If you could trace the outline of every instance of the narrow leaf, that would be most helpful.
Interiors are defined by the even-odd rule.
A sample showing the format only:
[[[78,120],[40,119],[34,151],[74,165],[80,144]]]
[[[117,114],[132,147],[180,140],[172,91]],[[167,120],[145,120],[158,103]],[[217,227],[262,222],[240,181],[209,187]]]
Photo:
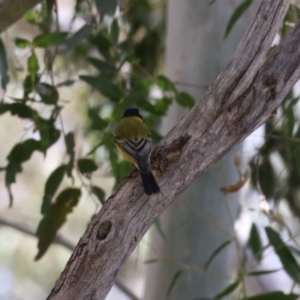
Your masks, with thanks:
[[[278,269],[274,270],[270,270],[260,271],[256,271],[248,273],[247,272],[247,276],[259,276],[266,275],[277,272],[283,270],[281,269]]]
[[[36,261],[41,258],[45,253],[53,241],[56,235],[58,230],[65,222],[68,214],[72,212],[73,208],[78,204],[81,193],[80,189],[74,188],[67,188],[60,193],[57,198],[55,203],[51,204],[43,218],[39,224],[37,229],[38,245],[38,253],[35,258]]]
[[[155,79],[155,83],[164,91],[175,91],[177,90],[175,86],[170,79],[169,80],[166,76],[160,75]]]
[[[166,242],[167,238],[162,228],[160,219],[157,219],[155,223],[154,222],[155,226],[155,227],[162,238],[163,238]]]
[[[65,39],[68,33],[66,32],[50,32],[52,33],[47,33],[39,35],[40,36],[35,37],[32,43],[34,47],[40,47],[42,48],[50,46],[57,44]]]
[[[15,41],[15,45],[19,48],[25,49],[23,48],[29,47],[31,46],[31,42],[29,40],[21,38],[16,38]]]
[[[294,294],[285,294],[281,291],[274,291],[276,292],[271,292],[258,295],[250,297],[245,298],[242,300],[295,300],[300,298],[298,298],[300,295]]]
[[[46,182],[45,187],[43,200],[41,209],[41,213],[44,214],[46,213],[51,204],[51,201],[58,188],[61,183],[66,172],[66,165],[61,165],[52,172]]]
[[[98,168],[97,164],[92,160],[90,159],[82,158],[84,159],[79,159],[77,162],[78,167],[80,172],[84,175],[89,174],[97,170]]]
[[[34,151],[39,151],[40,149],[40,142],[34,139],[29,139],[25,141],[21,143],[16,144],[11,151],[7,157],[8,163],[7,168],[6,166],[5,180],[5,184],[7,188],[9,195],[10,202],[10,206],[12,206],[13,198],[13,196],[11,190],[11,184],[16,182],[16,175],[21,172],[22,172],[22,163],[30,159],[31,156]]]
[[[100,71],[102,75],[111,75],[116,74],[117,71],[115,67],[104,61],[90,57],[89,56],[88,60],[94,67]]]
[[[40,95],[41,99],[41,103],[42,102],[46,104],[55,104],[57,103],[59,98],[59,94],[56,88],[53,86],[46,83],[38,83],[35,88],[36,92]]]
[[[65,53],[70,50],[71,50],[80,45],[86,40],[90,37],[93,31],[94,26],[89,24],[87,24],[82,27],[76,32],[68,38],[67,39],[63,39],[60,41],[56,43],[61,46],[61,50],[58,52],[62,53]]]
[[[216,249],[214,251],[209,258],[206,263],[204,267],[204,270],[207,270],[209,266],[217,254],[221,251],[232,242],[229,240],[228,240],[223,243]]]
[[[279,234],[270,227],[266,227],[265,229],[269,240],[280,260],[285,270],[289,275],[295,282],[300,283],[300,268],[296,260],[288,248],[282,240]]]
[[[176,95],[176,99],[177,103],[184,107],[191,108],[194,106],[195,102],[193,98],[188,94],[184,92],[181,92]]]
[[[9,82],[10,79],[8,73],[8,65],[6,51],[2,40],[0,37],[0,67],[1,81],[1,85],[4,91],[5,89],[6,91],[6,87]]]
[[[111,40],[113,44],[117,44],[118,43],[119,35],[119,26],[117,18],[116,20],[115,18],[111,25],[110,30],[110,34]]]
[[[74,147],[75,149],[75,144],[74,133],[72,132],[70,132],[65,136],[65,140],[67,153],[70,157],[69,161],[67,165],[67,173],[68,177],[72,177],[72,170],[74,166],[75,154]]]
[[[247,245],[251,250],[254,256],[259,260],[261,260],[262,252],[262,245],[258,231],[256,225],[253,223],[251,227],[249,238]]]
[[[96,194],[96,196],[102,205],[104,205],[105,201],[105,192],[100,188],[96,186],[91,186],[91,191],[95,196]]]
[[[95,0],[97,9],[100,15],[106,14],[111,15],[112,15],[115,13],[117,6],[117,0]]]
[[[253,0],[245,0],[239,5],[233,13],[227,25],[225,32],[225,37],[223,38],[227,38],[227,37],[235,24],[241,16],[247,9],[251,4],[252,4]]]
[[[81,80],[85,81],[86,82],[94,88],[101,92],[102,94],[114,102],[115,102],[119,101],[122,96],[122,92],[120,90],[117,85],[116,85],[110,81],[102,77],[83,76],[79,76]]]
[[[10,112],[13,115],[15,115],[19,117],[19,118],[28,119],[33,119],[37,112],[28,106],[24,104],[20,103],[13,103],[9,104],[3,103],[5,104],[0,104],[0,115],[6,112]]]
[[[240,281],[238,280],[232,283],[221,292],[215,296],[215,299],[221,299],[225,296],[230,294],[237,289],[240,284]]]
[[[180,277],[184,272],[183,270],[180,270],[176,272],[173,277],[168,288],[166,295],[167,299],[169,297],[172,291],[172,290]]]

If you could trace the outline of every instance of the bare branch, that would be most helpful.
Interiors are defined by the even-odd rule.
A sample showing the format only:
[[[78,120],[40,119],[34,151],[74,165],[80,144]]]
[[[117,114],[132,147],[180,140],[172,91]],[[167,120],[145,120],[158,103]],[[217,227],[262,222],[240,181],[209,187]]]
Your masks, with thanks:
[[[289,35],[267,59],[267,52],[282,22],[290,2],[286,0],[263,0],[255,19],[231,60],[202,98],[178,125],[172,129],[156,148],[153,159],[157,179],[162,192],[148,198],[143,192],[139,178],[136,173],[124,181],[107,201],[99,213],[94,219],[79,242],[65,269],[48,298],[52,300],[82,299],[104,299],[111,287],[119,269],[145,233],[176,196],[182,192],[196,178],[254,130],[268,119],[279,105],[285,95],[300,77],[300,22]]]
[[[6,226],[14,229],[21,232],[31,236],[37,237],[36,235],[36,231],[30,227],[25,224],[19,223],[0,217],[0,225]],[[54,243],[61,245],[72,251],[75,249],[75,245],[68,240],[66,239],[62,236],[58,234],[55,238],[53,242]]]
[[[40,2],[42,1],[40,0],[25,0],[27,1],[21,0],[0,0],[0,33],[1,33],[22,17],[26,12]]]

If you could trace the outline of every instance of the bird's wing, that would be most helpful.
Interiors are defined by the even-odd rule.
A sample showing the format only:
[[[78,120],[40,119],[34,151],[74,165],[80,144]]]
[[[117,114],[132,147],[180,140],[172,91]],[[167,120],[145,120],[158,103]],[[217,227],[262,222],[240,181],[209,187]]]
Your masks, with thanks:
[[[137,165],[140,165],[140,162],[143,161],[148,162],[152,149],[152,142],[150,138],[127,139],[126,139],[116,136],[114,136],[114,141],[121,149],[123,151],[132,158]]]

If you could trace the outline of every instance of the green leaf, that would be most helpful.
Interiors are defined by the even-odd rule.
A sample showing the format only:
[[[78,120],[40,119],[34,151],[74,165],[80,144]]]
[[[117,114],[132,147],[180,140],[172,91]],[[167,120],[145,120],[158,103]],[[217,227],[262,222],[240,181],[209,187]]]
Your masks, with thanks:
[[[194,106],[195,102],[193,98],[188,94],[184,92],[181,92],[176,95],[176,99],[177,103],[184,107],[191,108]]]
[[[277,269],[275,270],[256,271],[247,273],[247,276],[259,276],[266,275],[277,272],[283,270],[281,269]]]
[[[39,94],[41,98],[41,102],[51,105],[53,104],[57,104],[59,98],[59,94],[56,88],[53,86],[46,83],[38,83],[36,86],[35,91]]]
[[[241,16],[247,9],[251,4],[252,4],[253,0],[245,0],[236,8],[231,17],[228,23],[225,31],[225,35],[224,38],[228,38],[227,37],[235,24]]]
[[[3,90],[6,90],[7,84],[8,84],[10,79],[8,73],[8,67],[6,51],[2,40],[0,37],[0,68],[1,82],[1,86]]]
[[[145,264],[150,264],[155,263],[159,261],[159,259],[150,259],[143,262]]]
[[[27,61],[28,71],[31,75],[35,75],[39,70],[39,64],[38,59],[35,53],[34,52],[29,56]]]
[[[265,229],[269,240],[280,260],[285,270],[289,275],[295,282],[300,283],[300,268],[296,260],[288,248],[282,240],[279,234],[270,227],[266,227]]]
[[[163,91],[172,91],[176,92],[177,90],[175,86],[172,82],[172,81],[167,78],[166,76],[160,75],[156,77],[155,82]]]
[[[100,131],[104,129],[108,126],[108,121],[104,120],[103,119],[99,117],[97,109],[93,108],[90,108],[88,111],[88,115],[91,121],[91,129],[96,130],[100,130]]]
[[[86,82],[94,88],[101,92],[104,96],[108,98],[114,102],[118,102],[122,96],[122,92],[120,91],[119,87],[110,81],[105,78],[98,76],[100,77],[84,76],[79,76],[81,80],[85,81]]]
[[[27,62],[28,74],[25,79],[23,83],[24,93],[24,97],[22,98],[26,99],[30,93],[34,90],[39,80],[38,72],[39,68],[38,58],[34,52],[32,52],[32,53],[28,58]]]
[[[51,119],[47,120],[39,117],[35,119],[35,125],[38,130],[39,130],[41,141],[40,140],[41,151],[45,154],[47,149],[57,141],[60,135],[60,131],[56,128],[54,122],[56,121]]]
[[[10,207],[12,204],[13,200],[13,196],[10,187],[12,183],[15,183],[17,173],[18,173],[22,172],[22,168],[21,164],[29,159],[34,151],[39,151],[40,149],[40,142],[34,139],[29,139],[21,143],[16,144],[11,151],[7,157],[8,163],[8,164],[6,168],[5,180],[5,184],[9,193],[10,203]]]
[[[253,222],[250,232],[249,239],[247,245],[251,250],[254,256],[259,260],[261,260],[262,254],[262,245],[258,231],[256,226]]]
[[[110,30],[110,36],[112,43],[116,45],[118,44],[119,34],[119,26],[117,18],[116,20],[115,18],[111,25]]]
[[[115,13],[117,6],[117,0],[95,0],[97,9],[100,15],[106,14],[111,15],[112,15]]]
[[[31,74],[27,75],[23,83],[24,94],[23,98],[26,99],[27,99],[29,94],[34,90],[39,80],[39,78],[38,74],[34,74],[30,75]]]
[[[209,266],[213,260],[215,256],[227,246],[231,243],[231,240],[228,240],[223,243],[216,249],[214,251],[209,258],[206,263],[204,267],[204,270],[207,270]]]
[[[38,23],[37,19],[37,15],[35,9],[33,8],[34,9],[30,9],[25,15],[25,17],[26,21],[32,24],[36,24]]]
[[[31,46],[31,42],[30,41],[26,39],[20,38],[16,37],[18,38],[15,38],[15,45],[19,48],[26,49],[24,48],[29,47]]]
[[[63,46],[62,49],[61,51],[60,49],[60,53],[65,53],[70,50],[71,50],[80,45],[91,36],[94,26],[90,24],[87,24],[82,27],[76,32],[68,38],[67,39],[63,39],[59,42],[56,44]]]
[[[237,289],[240,284],[240,282],[241,281],[237,280],[235,281],[228,286],[221,292],[215,296],[215,299],[221,299],[225,296],[230,294]]]
[[[56,235],[58,230],[65,222],[68,214],[72,212],[73,208],[78,204],[81,193],[80,189],[76,188],[67,188],[60,193],[56,199],[55,203],[51,204],[45,214],[43,218],[39,224],[37,229],[38,245],[38,253],[35,258],[36,261],[41,258],[45,253],[53,241]]]
[[[163,240],[167,241],[167,237],[165,233],[162,228],[160,219],[157,219],[154,224],[156,229],[160,235],[163,239]]]
[[[54,45],[60,43],[65,39],[68,34],[67,32],[50,32],[52,33],[48,33],[42,34],[34,38],[32,45],[35,47],[39,47],[43,48]]]
[[[88,60],[96,69],[100,71],[102,75],[115,75],[117,71],[115,67],[104,61],[90,57],[89,56]]]
[[[172,99],[167,97],[164,97],[156,101],[155,105],[154,103],[154,108],[157,113],[157,114],[161,115],[165,115],[169,108],[172,103]]]
[[[178,270],[173,276],[173,277],[168,288],[166,295],[167,299],[169,297],[172,291],[172,290],[180,277],[181,277],[184,272],[184,270]]]
[[[105,192],[102,190],[104,189],[102,189],[97,186],[91,186],[91,191],[95,196],[96,194],[96,196],[102,205],[104,205],[105,201]]]
[[[67,173],[68,177],[72,177],[72,170],[74,166],[75,154],[74,147],[75,149],[75,143],[74,134],[73,132],[69,132],[65,137],[65,141],[67,153],[70,157],[69,161],[67,165]]]
[[[66,165],[62,165],[58,167],[50,174],[50,175],[47,180],[45,186],[43,200],[41,210],[41,214],[45,214],[51,205],[51,202],[53,197],[62,181],[64,176],[66,172]]]
[[[108,60],[110,60],[112,57],[110,50],[112,47],[111,41],[101,32],[100,32],[93,38],[92,42],[98,49],[102,56]]]
[[[70,80],[66,80],[62,82],[61,82],[55,86],[58,88],[64,86],[70,86],[74,84],[75,82],[75,80],[68,79]]]
[[[78,167],[80,172],[84,175],[89,174],[97,170],[98,168],[97,164],[92,160],[91,159],[83,158],[84,159],[80,159],[77,161],[77,165]]]
[[[37,112],[26,105],[21,103],[13,103],[9,104],[3,103],[4,104],[0,104],[0,115],[6,112],[10,112],[12,115],[16,115],[21,118],[26,119],[33,119],[35,115],[36,117]]]
[[[245,298],[242,300],[294,300],[298,299],[299,295],[295,294],[285,294],[281,291],[274,291],[276,292],[271,292],[258,295],[250,297]]]
[[[40,150],[39,145],[39,141],[38,141],[34,139],[29,139],[21,143],[16,144],[11,151],[7,157],[7,160],[11,163],[19,164],[26,161],[31,157],[32,153],[36,150]]]

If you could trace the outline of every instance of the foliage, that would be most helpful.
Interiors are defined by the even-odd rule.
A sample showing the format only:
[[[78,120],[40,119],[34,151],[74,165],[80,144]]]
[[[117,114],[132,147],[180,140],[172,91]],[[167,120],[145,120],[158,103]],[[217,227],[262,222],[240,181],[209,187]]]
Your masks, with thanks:
[[[41,196],[41,211],[42,217],[37,228],[38,246],[37,261],[44,255],[55,238],[58,231],[66,221],[68,216],[77,205],[84,190],[95,197],[100,204],[104,204],[106,196],[103,187],[94,185],[92,181],[94,172],[103,172],[100,167],[107,161],[116,185],[127,175],[131,166],[126,162],[120,160],[112,139],[112,130],[121,118],[124,110],[129,107],[138,107],[151,131],[153,140],[158,142],[161,137],[157,130],[161,118],[166,115],[171,104],[175,102],[184,108],[192,109],[195,101],[189,94],[179,91],[174,83],[160,72],[159,68],[163,47],[164,23],[152,24],[151,17],[154,9],[149,0],[129,0],[120,6],[116,0],[103,0],[87,1],[77,0],[73,20],[84,14],[85,23],[77,30],[60,31],[55,1],[44,1],[40,6],[29,11],[25,17],[27,22],[36,28],[38,34],[30,40],[21,36],[13,37],[15,48],[28,50],[25,76],[22,79],[22,98],[13,98],[5,94],[0,104],[0,115],[7,114],[30,122],[33,135],[15,144],[7,155],[7,165],[1,169],[5,174],[5,183],[9,196],[9,205],[13,206],[12,184],[16,182],[18,174],[22,173],[25,164],[36,151],[46,156],[52,145],[63,139],[65,147],[65,153],[62,163],[54,168],[44,185],[44,192]],[[299,98],[291,91],[286,97],[276,115],[266,122],[266,141],[249,164],[252,172],[251,184],[267,199],[274,199],[277,203],[283,199],[287,200],[295,215],[300,216],[300,155],[300,122],[296,112]],[[258,262],[262,259],[266,250],[272,247],[280,260],[283,268],[293,281],[299,284],[300,268],[295,256],[299,256],[299,250],[294,245],[284,242],[279,232],[270,227],[261,228],[253,222],[246,249],[250,251]],[[79,80],[97,101],[84,100],[86,123],[84,131],[90,142],[90,149],[87,154],[80,156],[75,152],[76,140],[76,131],[64,132],[61,112],[67,104],[60,97],[60,89],[66,86],[70,88]],[[253,271],[242,265],[234,281],[216,295],[214,299],[221,299],[241,288],[245,276],[264,276],[279,270]],[[2,90],[6,91],[11,79],[5,43],[0,38],[0,69]],[[84,65],[73,78],[58,80],[55,76],[59,58],[77,66]],[[254,1],[244,0],[234,11],[225,30],[225,38],[229,35],[232,29]],[[281,37],[287,34],[291,27],[300,17],[300,9],[293,3],[285,18],[285,23],[280,32]],[[284,294],[278,291],[248,298],[253,300],[264,299],[295,299],[299,296],[292,293]],[[174,275],[166,292],[166,297],[170,296],[174,287],[187,272],[180,268]],[[226,240],[214,250],[203,269],[209,269],[210,264],[219,253],[234,241]],[[265,228],[268,244],[264,246],[260,234]],[[269,211],[268,218],[273,217],[281,227],[287,227]],[[163,239],[167,239],[158,221],[156,225]],[[274,161],[275,155],[282,164],[279,172]],[[41,58],[39,51],[43,52],[44,62]]]
[[[16,144],[7,156],[7,166],[2,169],[5,173],[5,182],[12,207],[14,198],[11,187],[17,180],[17,175],[23,171],[23,164],[29,160],[34,152],[39,152],[46,156],[52,145],[64,139],[67,161],[55,168],[46,181],[42,200],[41,211],[43,218],[38,226],[37,235],[39,239],[39,251],[36,259],[41,258],[47,250],[58,230],[66,220],[66,217],[78,203],[82,188],[86,190],[103,204],[105,199],[103,188],[92,184],[92,174],[98,170],[98,166],[108,160],[111,167],[111,175],[115,178],[116,186],[129,171],[130,164],[120,160],[113,142],[112,135],[113,128],[121,118],[124,110],[133,106],[141,109],[145,121],[151,130],[154,141],[161,139],[156,129],[161,117],[165,115],[172,102],[176,101],[184,107],[192,108],[194,99],[186,93],[179,92],[174,84],[165,76],[157,74],[158,65],[162,46],[161,25],[154,26],[149,21],[144,19],[144,15],[150,16],[153,12],[149,1],[130,0],[122,8],[118,6],[117,1],[96,0],[90,3],[78,0],[75,8],[74,19],[83,14],[87,20],[83,26],[76,31],[60,31],[55,1],[44,1],[42,5],[27,12],[25,17],[28,23],[35,27],[38,33],[31,39],[20,36],[13,37],[15,47],[28,51],[26,74],[23,79],[23,96],[19,98],[4,96],[0,106],[0,114],[10,113],[14,117],[28,120],[32,125],[32,133],[38,132],[38,138],[29,138]],[[79,68],[79,78],[93,94],[97,101],[92,103],[87,100],[85,103],[87,124],[85,130],[91,141],[98,141],[90,145],[91,149],[85,156],[79,157],[75,154],[76,137],[74,132],[65,133],[61,124],[63,119],[61,113],[66,105],[60,97],[60,88],[67,86],[71,88],[75,80],[68,78],[63,81],[57,82],[55,74],[56,62],[60,56],[76,65],[79,59],[87,68],[88,74]],[[7,57],[4,44],[0,39],[0,51],[2,87],[5,90],[9,82]],[[55,196],[70,178],[70,185],[55,198]],[[136,36],[141,29],[146,30],[146,34],[137,40]],[[128,12],[121,15],[115,14],[116,10],[125,8]],[[85,177],[83,186],[78,186],[77,177]],[[160,97],[152,97],[152,89],[159,90]],[[155,51],[149,55],[149,46],[155,43]],[[44,53],[44,65],[38,54],[41,49]],[[99,151],[106,154],[101,158],[97,155]],[[51,229],[45,231],[46,226]]]

